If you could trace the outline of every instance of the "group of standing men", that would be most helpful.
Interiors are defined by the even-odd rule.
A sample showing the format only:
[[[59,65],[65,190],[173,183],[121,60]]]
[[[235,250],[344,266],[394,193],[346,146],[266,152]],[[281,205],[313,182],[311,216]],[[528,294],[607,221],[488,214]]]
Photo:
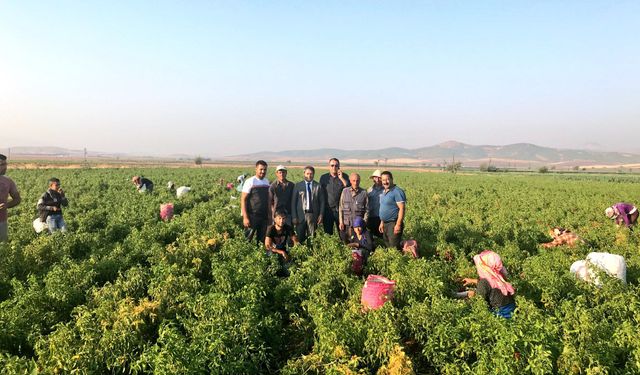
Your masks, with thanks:
[[[267,163],[262,160],[256,162],[255,175],[245,181],[242,187],[241,206],[245,235],[249,240],[264,243],[268,227],[274,222],[276,217],[283,216],[285,224],[295,230],[296,237],[301,242],[314,235],[319,225],[323,226],[325,233],[332,235],[337,230],[341,241],[347,243],[352,233],[352,228],[357,218],[363,219],[371,233],[383,238],[386,246],[400,248],[404,227],[405,207],[406,199],[404,191],[394,184],[391,172],[377,170],[372,175],[373,185],[367,190],[360,187],[360,175],[352,173],[347,179],[337,158],[331,158],[329,162],[329,172],[322,175],[319,180],[315,182],[315,167],[309,166],[304,167],[303,180],[295,184],[287,179],[287,168],[280,164],[276,169],[276,181],[270,184],[266,177]]]

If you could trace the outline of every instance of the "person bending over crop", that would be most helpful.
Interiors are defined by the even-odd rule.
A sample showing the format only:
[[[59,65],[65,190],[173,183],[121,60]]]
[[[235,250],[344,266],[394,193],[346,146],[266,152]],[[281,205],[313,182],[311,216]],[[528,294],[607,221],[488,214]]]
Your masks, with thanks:
[[[132,178],[132,182],[136,187],[138,191],[138,192],[143,193],[147,192],[150,193],[153,191],[153,182],[150,180],[146,178],[139,176],[133,176]]]
[[[294,246],[298,244],[298,240],[293,228],[293,227],[286,223],[287,213],[283,211],[276,211],[274,218],[274,224],[268,227],[265,238],[265,247],[268,253],[272,253],[279,254],[286,261],[290,260],[289,259],[287,247],[290,241]]]
[[[578,244],[584,242],[580,237],[571,231],[567,229],[560,227],[553,227],[549,232],[549,233],[553,239],[553,241],[542,244],[543,247],[548,248],[565,245],[569,247],[573,247]]]
[[[367,229],[364,221],[361,217],[357,216],[353,219],[352,226],[352,233],[348,241],[347,246],[351,248],[352,264],[352,269],[358,274],[362,273],[362,268],[369,255],[374,249],[374,243],[371,234]]]
[[[512,285],[505,280],[507,273],[498,254],[487,249],[473,258],[479,279],[463,278],[464,286],[477,285],[475,292],[471,290],[466,293],[469,298],[477,295],[483,298],[489,305],[494,314],[501,317],[510,319],[515,308],[515,291]]]
[[[639,214],[638,209],[633,205],[628,203],[620,202],[605,209],[605,215],[609,218],[615,221],[617,225],[621,225],[623,223],[630,229],[636,224]]]
[[[37,207],[39,211],[41,221],[46,222],[50,233],[53,233],[57,231],[66,232],[66,225],[62,216],[62,207],[68,206],[68,201],[61,187],[60,180],[54,177],[49,180],[49,188],[40,198],[37,203]]]
[[[602,286],[602,282],[599,277],[598,270],[604,271],[605,273],[622,281],[622,283],[626,284],[626,260],[620,255],[603,252],[592,252],[587,255],[586,260],[579,260],[573,263],[570,268],[570,272],[580,279],[592,283],[597,286]]]

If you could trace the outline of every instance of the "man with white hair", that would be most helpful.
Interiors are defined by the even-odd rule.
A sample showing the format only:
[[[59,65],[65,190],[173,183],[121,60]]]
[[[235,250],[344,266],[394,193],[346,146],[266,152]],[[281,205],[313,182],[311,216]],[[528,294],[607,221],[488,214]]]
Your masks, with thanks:
[[[621,225],[623,223],[629,228],[636,224],[639,214],[638,210],[634,205],[627,203],[623,202],[619,202],[605,209],[605,215],[609,218],[615,221],[617,225]]]
[[[342,192],[339,204],[339,222],[340,236],[341,240],[347,243],[352,234],[351,229],[354,219],[358,217],[362,218],[366,222],[368,218],[368,198],[367,191],[361,188],[360,187],[360,175],[352,172],[349,178],[350,184],[350,188],[344,188]]]

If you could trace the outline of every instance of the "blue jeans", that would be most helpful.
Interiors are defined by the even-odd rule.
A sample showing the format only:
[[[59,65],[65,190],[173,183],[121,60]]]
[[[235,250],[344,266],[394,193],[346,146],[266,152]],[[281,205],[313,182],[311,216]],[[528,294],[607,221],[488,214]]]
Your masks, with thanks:
[[[66,225],[63,219],[62,214],[51,214],[46,218],[46,223],[48,227],[50,233],[54,233],[56,231],[66,232]]]
[[[504,318],[509,319],[511,318],[516,306],[514,302],[511,303],[493,310],[493,313],[497,316],[503,317]]]

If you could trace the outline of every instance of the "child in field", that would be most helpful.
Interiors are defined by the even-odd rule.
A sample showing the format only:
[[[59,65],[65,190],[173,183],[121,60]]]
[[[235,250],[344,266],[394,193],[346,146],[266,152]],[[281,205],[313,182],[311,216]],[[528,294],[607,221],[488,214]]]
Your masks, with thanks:
[[[292,226],[286,224],[286,213],[282,211],[276,211],[274,218],[274,224],[268,227],[265,238],[265,247],[268,254],[274,253],[280,255],[284,261],[289,261],[289,255],[287,249],[288,243],[291,242],[294,246],[298,244],[298,240],[296,235]]]
[[[584,242],[580,237],[571,231],[567,229],[560,227],[553,227],[549,232],[554,241],[542,244],[543,247],[548,248],[565,245],[568,247],[573,247],[578,244]]]
[[[507,273],[498,254],[488,249],[473,257],[479,279],[463,278],[464,286],[477,285],[476,290],[471,290],[466,292],[466,296],[470,298],[477,295],[483,298],[489,305],[494,314],[501,317],[510,319],[515,308],[515,290],[512,285],[505,280]]]
[[[54,177],[49,180],[49,189],[39,198],[37,205],[40,215],[41,221],[46,223],[50,233],[53,233],[57,231],[66,232],[66,225],[62,216],[62,207],[68,206],[68,201],[60,185],[60,180]]]
[[[615,221],[617,225],[621,225],[623,223],[630,229],[636,224],[639,214],[638,209],[633,205],[628,203],[620,202],[605,209],[605,215],[609,218]]]
[[[352,234],[348,240],[347,246],[351,248],[352,264],[352,270],[357,274],[362,274],[362,269],[369,255],[374,249],[374,243],[371,234],[367,229],[364,220],[358,216],[353,220],[352,227]]]

